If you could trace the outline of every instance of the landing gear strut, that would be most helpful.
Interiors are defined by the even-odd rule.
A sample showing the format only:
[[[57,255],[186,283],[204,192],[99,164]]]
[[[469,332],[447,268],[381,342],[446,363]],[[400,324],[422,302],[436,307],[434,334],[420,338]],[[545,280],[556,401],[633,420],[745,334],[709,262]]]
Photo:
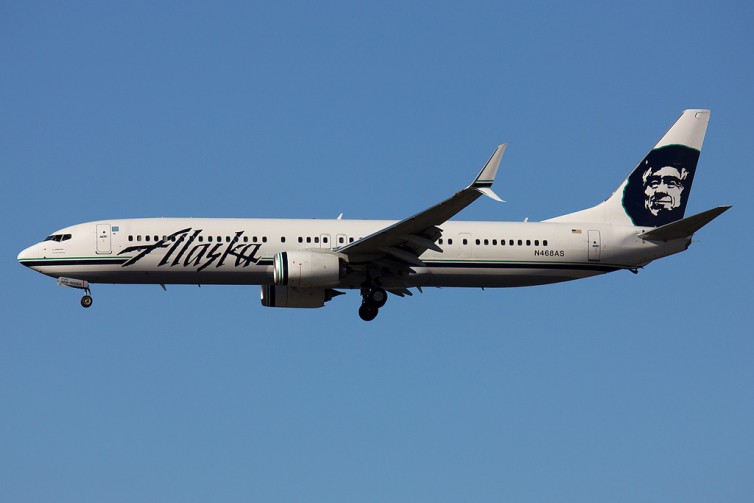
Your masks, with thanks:
[[[387,301],[387,292],[383,289],[373,285],[363,286],[361,291],[362,297],[362,303],[359,309],[359,315],[363,321],[372,321],[377,315],[379,311],[379,308],[383,307]]]
[[[74,279],[72,278],[58,277],[58,286],[64,286],[84,290],[84,295],[81,299],[80,303],[83,308],[88,308],[92,305],[93,301],[89,287],[89,282],[85,280]]]

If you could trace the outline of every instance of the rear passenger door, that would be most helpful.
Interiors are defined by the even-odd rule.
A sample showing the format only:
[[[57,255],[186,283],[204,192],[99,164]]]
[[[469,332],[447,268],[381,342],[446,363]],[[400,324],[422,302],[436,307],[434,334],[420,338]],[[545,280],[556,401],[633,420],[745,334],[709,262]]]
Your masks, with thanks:
[[[600,231],[596,230],[588,230],[588,261],[600,261],[601,255],[601,246]]]

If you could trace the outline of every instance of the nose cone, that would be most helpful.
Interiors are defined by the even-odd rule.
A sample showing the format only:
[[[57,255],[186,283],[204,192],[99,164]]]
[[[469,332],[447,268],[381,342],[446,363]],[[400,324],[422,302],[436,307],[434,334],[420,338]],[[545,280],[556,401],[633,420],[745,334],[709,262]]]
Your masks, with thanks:
[[[21,264],[31,268],[31,259],[35,257],[34,250],[36,248],[36,244],[21,251],[18,255],[17,259]]]

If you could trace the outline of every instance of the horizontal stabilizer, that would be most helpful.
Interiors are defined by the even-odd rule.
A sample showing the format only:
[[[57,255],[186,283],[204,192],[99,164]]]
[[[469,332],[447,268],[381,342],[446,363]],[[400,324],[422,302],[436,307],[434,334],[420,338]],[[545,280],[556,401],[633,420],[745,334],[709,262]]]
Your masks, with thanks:
[[[711,221],[724,212],[728,210],[731,206],[721,206],[662,226],[643,233],[638,235],[639,238],[651,241],[666,241],[690,237],[697,231]]]

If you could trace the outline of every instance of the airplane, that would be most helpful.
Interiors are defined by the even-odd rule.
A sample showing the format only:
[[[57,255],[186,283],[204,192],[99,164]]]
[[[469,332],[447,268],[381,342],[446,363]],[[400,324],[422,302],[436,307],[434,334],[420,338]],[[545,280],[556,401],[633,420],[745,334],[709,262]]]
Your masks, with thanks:
[[[483,195],[502,201],[491,189],[506,145],[499,145],[472,183],[447,199],[402,221],[326,219],[170,218],[111,219],[78,224],[55,232],[42,241],[25,249],[17,256],[20,264],[58,280],[58,285],[84,290],[81,305],[86,308],[92,306],[91,283],[133,284],[190,284],[229,284],[260,285],[262,306],[286,308],[319,308],[346,290],[359,290],[362,298],[358,313],[362,320],[373,321],[391,293],[401,298],[425,287],[519,287],[569,281],[620,270],[636,272],[654,260],[687,250],[695,232],[731,207],[723,205],[686,218],[684,214],[711,111],[691,108],[684,113],[609,197],[594,207],[537,222],[455,221],[452,217]]]

